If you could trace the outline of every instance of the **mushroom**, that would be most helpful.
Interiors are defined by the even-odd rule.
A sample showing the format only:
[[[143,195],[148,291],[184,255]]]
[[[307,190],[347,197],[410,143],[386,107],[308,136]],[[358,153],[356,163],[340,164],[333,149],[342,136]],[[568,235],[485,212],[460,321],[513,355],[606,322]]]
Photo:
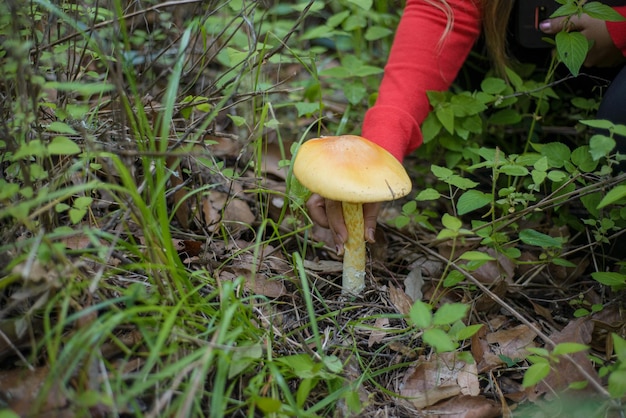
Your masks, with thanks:
[[[342,208],[344,219],[348,232],[348,238],[344,246],[342,294],[358,295],[365,287],[365,242],[362,203],[389,201],[404,196],[411,191],[411,181],[401,163],[385,149],[366,139],[355,135],[342,135],[317,138],[306,141],[298,149],[293,166],[293,172],[298,181],[311,191],[329,199],[342,202]]]

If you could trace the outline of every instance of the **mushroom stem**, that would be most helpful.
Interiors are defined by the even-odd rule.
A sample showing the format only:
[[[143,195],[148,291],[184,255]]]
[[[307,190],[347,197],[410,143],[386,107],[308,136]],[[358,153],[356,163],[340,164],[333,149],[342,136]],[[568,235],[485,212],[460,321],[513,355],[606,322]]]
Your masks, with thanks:
[[[356,203],[342,202],[342,207],[344,220],[348,233],[348,237],[347,241],[344,245],[344,257],[343,261],[342,294],[358,295],[365,287],[365,248],[363,211],[361,203]]]

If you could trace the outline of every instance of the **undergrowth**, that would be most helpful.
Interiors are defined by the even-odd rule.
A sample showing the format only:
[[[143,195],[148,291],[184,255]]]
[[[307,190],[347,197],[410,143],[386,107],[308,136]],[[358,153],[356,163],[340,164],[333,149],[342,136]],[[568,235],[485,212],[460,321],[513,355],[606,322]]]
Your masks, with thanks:
[[[410,401],[411,372],[450,351],[464,364],[479,363],[480,395],[510,414],[516,403],[532,398],[541,410],[541,382],[580,352],[592,368],[575,368],[581,380],[552,388],[556,391],[589,389],[600,397],[598,410],[619,411],[626,391],[623,302],[626,274],[621,245],[626,217],[626,185],[615,146],[626,127],[593,118],[599,97],[582,97],[556,56],[545,68],[535,63],[510,68],[505,81],[486,70],[459,80],[451,91],[429,94],[433,110],[423,126],[425,145],[405,163],[414,180],[415,194],[385,207],[377,244],[371,247],[367,290],[360,299],[343,300],[337,281],[339,262],[324,233],[311,225],[303,205],[308,193],[290,174],[290,160],[299,143],[313,136],[356,133],[365,111],[373,102],[401,9],[399,2],[342,0],[331,2],[174,1],[162,2],[11,0],[0,5],[0,150],[0,360],[0,416],[261,416],[373,416],[389,407],[400,417],[428,407]],[[497,320],[529,329],[535,337],[518,359],[500,352],[499,363],[482,364],[476,348]],[[556,342],[555,333],[577,319],[595,321],[598,339]],[[567,73],[579,72],[582,57],[565,53]],[[504,381],[514,383],[510,393],[501,392]],[[477,68],[485,63],[477,47]],[[567,0],[567,15],[578,13]],[[572,35],[560,44],[580,42]]]

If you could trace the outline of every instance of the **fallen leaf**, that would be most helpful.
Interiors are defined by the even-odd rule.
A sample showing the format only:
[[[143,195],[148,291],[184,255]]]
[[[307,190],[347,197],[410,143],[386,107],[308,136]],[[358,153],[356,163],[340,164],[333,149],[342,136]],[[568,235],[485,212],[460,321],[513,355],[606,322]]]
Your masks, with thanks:
[[[491,248],[481,247],[477,250],[495,258],[495,260],[489,260],[473,271],[472,274],[480,282],[488,284],[503,281],[511,282],[511,281],[515,273],[515,265],[511,259]]]
[[[410,299],[414,302],[423,299],[423,294],[422,289],[424,285],[424,279],[422,275],[422,267],[414,268],[409,272],[404,281],[405,288],[405,292]]]
[[[173,240],[174,244],[179,255],[186,255],[187,257],[191,257],[199,255],[202,249],[203,242],[192,240]]]
[[[212,191],[202,198],[202,211],[204,218],[204,222],[207,224],[210,231],[215,231],[219,229],[220,223],[228,225],[232,229],[236,230],[252,224],[256,218],[247,203],[240,199],[234,198],[225,193],[217,191]]]
[[[428,417],[439,418],[491,418],[501,416],[501,408],[497,403],[482,396],[459,395],[433,406],[424,409]]]
[[[250,270],[238,269],[234,268],[232,272],[228,271],[223,271],[219,273],[219,280],[225,280],[232,281],[236,278],[241,276],[246,277],[246,280],[244,286],[247,290],[259,295],[263,295],[272,298],[277,298],[288,294],[283,281],[278,279],[274,280],[268,280],[261,274],[257,274],[253,277],[250,276]]]
[[[49,373],[48,367],[41,367],[33,370],[19,369],[0,371],[0,385],[2,398],[14,412],[21,416],[31,416],[30,413],[32,407],[39,398],[41,389],[44,385]],[[52,385],[49,392],[44,400],[41,410],[51,410],[61,408],[67,405],[68,400],[58,388],[57,385]]]
[[[390,300],[396,308],[400,314],[408,315],[411,309],[413,303],[409,297],[405,292],[398,288],[390,284],[389,287],[389,296]]]
[[[373,345],[381,342],[388,333],[385,330],[386,327],[389,326],[389,319],[385,317],[380,317],[375,320],[374,327],[375,329],[372,330],[368,339],[368,347],[372,347]]]
[[[588,380],[572,362],[563,359],[552,366],[549,375],[536,385],[535,393],[540,394],[555,391],[561,391],[567,389],[569,385],[573,383]],[[588,345],[591,341],[592,334],[594,326],[589,317],[583,317],[571,322],[559,332],[554,333],[550,337],[552,341],[556,344],[567,342],[573,342]],[[592,362],[588,357],[587,351],[581,351],[570,355],[574,363],[583,368],[589,375],[594,377],[598,382],[599,380]],[[588,384],[587,389],[590,389]]]
[[[519,361],[525,359],[528,353],[527,348],[535,346],[534,340],[537,335],[531,328],[526,325],[522,324],[513,328],[500,330],[489,333],[481,331],[472,338],[472,352],[478,364],[478,371],[481,373],[491,370],[505,363],[503,356],[513,361]]]
[[[477,375],[476,364],[468,364],[460,359],[456,352],[436,354],[429,358],[420,357],[416,366],[409,368],[406,373],[401,386],[400,394],[406,397],[416,408],[421,409],[446,399],[462,394],[478,394],[480,389]]]

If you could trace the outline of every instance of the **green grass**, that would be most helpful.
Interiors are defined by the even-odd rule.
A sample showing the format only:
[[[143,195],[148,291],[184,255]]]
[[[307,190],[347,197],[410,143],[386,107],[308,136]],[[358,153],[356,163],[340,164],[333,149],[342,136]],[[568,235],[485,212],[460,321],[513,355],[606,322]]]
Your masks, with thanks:
[[[536,314],[527,301],[563,300],[557,313],[571,320],[576,304],[592,309],[584,295],[596,291],[594,312],[618,310],[623,289],[623,265],[601,254],[601,244],[620,234],[625,220],[619,188],[598,208],[602,195],[591,195],[600,185],[607,191],[624,180],[601,171],[616,159],[602,144],[590,148],[600,158],[590,170],[574,171],[594,164],[580,148],[565,159],[574,169],[553,164],[563,149],[531,147],[524,119],[515,139],[533,150],[518,160],[512,151],[493,157],[489,143],[510,132],[488,119],[496,110],[471,114],[486,124],[481,134],[461,139],[463,115],[457,117],[456,136],[439,133],[441,147],[428,144],[406,163],[423,195],[390,205],[381,217],[384,240],[370,247],[369,288],[362,298],[347,300],[340,296],[336,257],[311,224],[303,205],[308,193],[290,174],[290,159],[298,144],[312,136],[356,132],[365,110],[373,101],[392,36],[399,15],[385,2],[280,2],[265,10],[258,2],[223,1],[167,3],[109,1],[105,4],[38,1],[30,3],[11,1],[0,6],[0,112],[0,369],[0,417],[64,413],[76,416],[306,417],[343,415],[373,416],[386,408],[400,414],[417,413],[398,391],[410,368],[430,361],[445,345],[467,359],[473,342],[467,330],[490,321],[495,314],[474,309],[480,298],[492,290],[475,281],[474,274],[490,257],[440,255],[433,243],[452,242],[455,251],[480,240],[526,268],[529,285],[509,284],[508,300],[500,303],[511,324],[530,323]],[[542,272],[568,265],[571,253],[616,270],[605,287],[586,273],[570,288]],[[506,90],[512,111],[526,115],[535,103],[533,125],[562,122],[557,100],[539,104],[529,95]],[[418,273],[426,301],[447,303],[442,310],[411,302],[390,291]],[[594,347],[597,369],[606,376],[619,376],[626,361],[620,349],[615,357]],[[521,359],[500,372],[519,384],[528,362]],[[564,242],[543,232],[553,223],[575,232]],[[460,199],[467,189],[482,197],[486,206],[475,207]],[[492,187],[466,186],[486,175],[499,180]],[[582,222],[568,211],[583,208],[587,229],[575,229]],[[608,388],[619,408],[620,380]],[[444,176],[430,164],[446,165],[455,175]],[[536,258],[523,261],[514,248],[528,250]],[[528,184],[543,173],[548,180],[533,189]],[[512,174],[511,169],[538,170],[534,176]],[[563,204],[565,198],[585,203],[571,208]],[[440,104],[462,100],[450,92]],[[593,238],[587,245],[574,240],[587,234]],[[560,356],[546,353],[556,370]],[[586,143],[585,130],[570,141]],[[522,74],[526,87],[537,74]],[[483,395],[500,399],[492,386]],[[419,312],[434,313],[426,323]],[[371,339],[374,331],[383,333],[380,341]]]

